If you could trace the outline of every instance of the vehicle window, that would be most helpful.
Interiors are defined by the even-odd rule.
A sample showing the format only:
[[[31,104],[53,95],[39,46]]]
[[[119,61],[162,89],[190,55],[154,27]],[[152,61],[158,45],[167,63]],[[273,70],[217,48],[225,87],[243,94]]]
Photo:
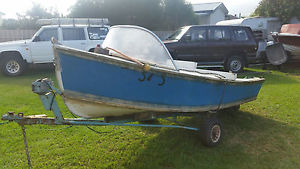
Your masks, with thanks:
[[[226,29],[217,28],[215,29],[210,29],[209,32],[209,39],[212,40],[230,40],[230,31]]]
[[[46,28],[48,29],[44,29],[39,35],[39,40],[37,41],[50,41],[53,36],[54,38],[58,39],[58,35],[57,28]]]
[[[166,39],[168,40],[178,40],[186,33],[189,28],[190,27],[183,27],[179,29],[170,36]]]
[[[245,41],[249,40],[249,38],[245,30],[243,29],[237,29],[239,30],[234,30],[233,32],[236,40],[239,41]]]
[[[62,28],[63,38],[63,40],[67,41],[70,40],[86,40],[84,32],[84,29],[82,28]]]
[[[207,40],[207,33],[205,28],[201,29],[193,30],[191,32],[191,41],[198,41]]]
[[[89,38],[91,40],[104,40],[108,32],[108,28],[106,27],[89,27],[87,28],[88,32]]]

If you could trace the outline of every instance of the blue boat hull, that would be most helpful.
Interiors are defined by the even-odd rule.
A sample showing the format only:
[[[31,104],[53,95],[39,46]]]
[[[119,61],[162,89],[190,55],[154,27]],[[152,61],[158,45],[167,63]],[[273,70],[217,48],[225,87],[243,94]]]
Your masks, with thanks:
[[[244,81],[232,81],[199,77],[185,73],[180,73],[170,70],[152,67],[149,71],[144,71],[139,67],[133,63],[124,60],[97,54],[93,54],[61,47],[56,47],[55,51],[56,59],[56,73],[60,88],[64,94],[65,102],[68,107],[73,113],[83,117],[93,117],[116,116],[127,114],[149,111],[160,112],[197,112],[221,109],[241,104],[256,99],[261,87],[263,79]]]

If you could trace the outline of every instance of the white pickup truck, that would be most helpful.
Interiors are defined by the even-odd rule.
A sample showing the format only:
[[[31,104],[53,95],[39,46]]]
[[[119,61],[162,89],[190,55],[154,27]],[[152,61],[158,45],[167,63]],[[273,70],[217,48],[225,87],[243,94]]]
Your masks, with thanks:
[[[51,37],[55,37],[60,44],[71,47],[87,51],[93,51],[97,44],[102,44],[103,40],[104,40],[109,29],[109,26],[105,25],[49,25],[45,26],[42,26],[39,31],[36,32],[32,39],[25,40],[0,43],[0,67],[3,74],[10,76],[17,76],[23,73],[29,64],[49,63],[53,62],[54,57],[52,48]]]

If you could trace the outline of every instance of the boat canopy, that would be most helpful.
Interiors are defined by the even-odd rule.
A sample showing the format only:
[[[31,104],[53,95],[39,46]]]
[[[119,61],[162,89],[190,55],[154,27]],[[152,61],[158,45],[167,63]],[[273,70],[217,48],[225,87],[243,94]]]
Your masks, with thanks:
[[[109,47],[118,51],[130,57],[141,61],[146,62],[173,69],[178,70],[170,54],[165,46],[161,41],[155,34],[148,30],[144,28],[138,26],[126,25],[119,25],[111,27],[102,45],[103,48]],[[117,54],[112,51],[109,51],[115,54]]]
[[[283,33],[287,33],[300,35],[300,24],[284,24],[286,25],[282,25],[281,30],[280,32]]]

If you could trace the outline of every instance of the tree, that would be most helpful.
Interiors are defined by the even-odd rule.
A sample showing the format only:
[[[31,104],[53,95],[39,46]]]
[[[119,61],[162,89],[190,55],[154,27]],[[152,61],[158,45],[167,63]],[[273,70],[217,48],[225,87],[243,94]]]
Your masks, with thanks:
[[[197,23],[197,19],[195,14],[192,8],[191,4],[185,2],[185,0],[163,0],[164,10],[164,18],[165,24],[168,28],[169,29],[173,30],[184,25],[196,24]]]
[[[298,0],[262,0],[259,4],[259,5],[256,9],[253,15],[255,16],[272,17],[276,17],[281,18],[281,19],[284,23],[288,23],[289,22],[291,18],[295,17],[299,18],[300,16],[300,10],[298,9],[300,5],[300,1]]]
[[[186,3],[185,0],[78,0],[75,4],[71,9],[70,16],[73,17],[84,17],[109,18],[112,25],[119,24],[130,24],[142,26],[152,30],[175,29],[186,24],[195,24],[196,20],[191,5]]]
[[[70,16],[73,17],[85,17],[92,18],[103,17],[104,13],[104,9],[105,10],[103,5],[103,1],[99,0],[78,0],[70,9]]]
[[[162,16],[163,12],[162,8],[160,4],[160,0],[106,0],[103,5],[104,11],[105,16],[111,20],[112,24],[130,24],[142,26],[151,29],[158,29],[161,24],[162,20]]]
[[[142,26],[150,28],[155,28],[159,24],[161,20],[162,10],[160,4],[160,0],[78,0],[71,10],[70,15],[72,17],[79,17],[102,18],[108,18],[112,24],[133,24]]]
[[[40,4],[33,3],[33,4],[32,8],[26,11],[24,15],[17,13],[17,19],[7,19],[3,20],[2,28],[9,29],[35,29],[39,27],[40,26],[36,24],[36,21],[39,19],[58,17],[59,15],[59,14],[56,10],[43,8]]]
[[[33,3],[33,5],[31,9],[26,11],[26,13],[24,17],[26,17],[33,20],[44,19],[56,17],[60,16],[59,15],[59,13],[55,10],[53,10],[53,8],[48,9],[43,7],[39,4],[35,3]]]

